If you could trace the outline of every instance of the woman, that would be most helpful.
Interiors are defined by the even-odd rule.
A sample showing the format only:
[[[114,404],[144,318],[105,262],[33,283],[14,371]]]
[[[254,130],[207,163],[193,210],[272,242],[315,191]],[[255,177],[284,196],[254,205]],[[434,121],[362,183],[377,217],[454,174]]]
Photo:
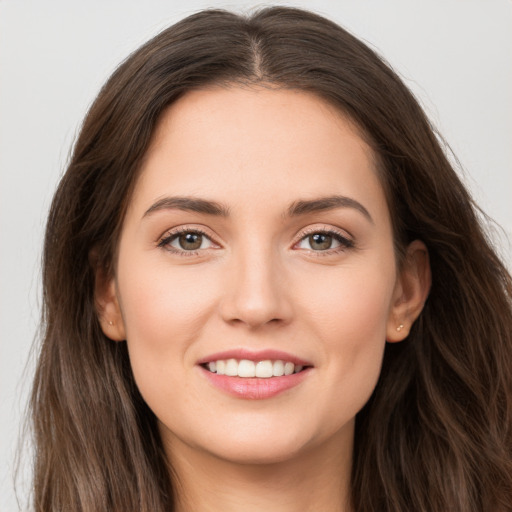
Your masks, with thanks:
[[[332,22],[302,10],[269,7],[247,18],[223,11],[207,11],[191,16],[160,34],[125,61],[106,84],[87,115],[67,171],[54,197],[47,228],[43,271],[45,332],[32,399],[36,443],[35,510],[173,510],[506,511],[511,510],[512,280],[483,235],[474,205],[452,168],[419,105],[394,73],[366,46]]]

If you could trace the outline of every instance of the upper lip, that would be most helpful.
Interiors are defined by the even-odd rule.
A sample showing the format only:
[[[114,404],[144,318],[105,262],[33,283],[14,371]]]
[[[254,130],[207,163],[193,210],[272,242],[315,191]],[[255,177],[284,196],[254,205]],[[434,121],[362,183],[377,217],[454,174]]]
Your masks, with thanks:
[[[197,363],[199,365],[215,361],[231,359],[242,360],[244,359],[256,362],[267,360],[281,360],[287,362],[291,362],[296,365],[307,366],[313,366],[312,363],[306,360],[289,353],[280,350],[268,349],[253,351],[243,348],[238,349],[233,349],[215,353],[199,359]]]

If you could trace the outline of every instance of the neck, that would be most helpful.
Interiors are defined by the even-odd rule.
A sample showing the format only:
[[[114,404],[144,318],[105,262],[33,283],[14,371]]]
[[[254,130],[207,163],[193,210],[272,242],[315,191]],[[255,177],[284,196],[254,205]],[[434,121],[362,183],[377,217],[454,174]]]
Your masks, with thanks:
[[[341,512],[350,512],[350,480],[353,437],[340,444],[327,442],[285,461],[262,464],[240,463],[225,460],[209,453],[197,450],[175,439],[172,443],[171,457],[174,476],[177,475],[175,486],[177,495],[176,512],[232,512],[236,511],[253,512],[264,510],[270,510],[278,512],[311,512],[321,510]]]

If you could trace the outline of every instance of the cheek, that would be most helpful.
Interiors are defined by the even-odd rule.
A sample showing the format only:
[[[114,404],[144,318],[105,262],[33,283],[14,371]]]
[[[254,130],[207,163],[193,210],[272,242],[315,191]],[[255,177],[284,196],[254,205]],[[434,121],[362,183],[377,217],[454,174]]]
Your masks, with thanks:
[[[122,285],[119,290],[121,307],[128,340],[146,343],[152,345],[162,344],[162,349],[169,347],[176,347],[176,341],[191,339],[203,323],[204,318],[210,310],[214,301],[214,290],[207,285],[212,281],[201,279],[192,266],[182,268],[173,272],[168,265],[137,265],[136,261],[126,260],[119,270],[119,281]],[[172,339],[174,343],[168,343]]]
[[[118,286],[119,298],[126,334],[126,341],[133,373],[141,394],[152,409],[158,410],[158,403],[166,403],[173,399],[173,391],[176,387],[165,383],[179,382],[191,364],[189,352],[210,314],[214,300],[214,293],[207,280],[201,279],[193,266],[183,266],[174,271],[165,261],[146,261],[142,255],[131,254],[126,250],[118,263]]]
[[[197,406],[192,393],[186,392],[192,363],[190,349],[199,335],[213,302],[212,294],[197,282],[197,275],[190,266],[187,270],[173,273],[167,268],[157,265],[137,265],[136,261],[126,261],[119,265],[118,275],[121,286],[119,292],[121,299],[121,308],[126,331],[127,345],[131,367],[138,389],[146,403],[156,416],[167,424],[174,425],[176,421],[175,410],[194,410]]]
[[[318,351],[327,374],[326,395],[326,403],[337,404],[339,413],[350,412],[355,415],[364,405],[371,395],[379,377],[385,345],[386,329],[394,287],[394,266],[367,265],[359,267],[341,269],[337,272],[330,272],[329,287],[321,293],[318,287],[318,279],[303,283],[308,289],[317,291],[308,293],[308,300],[304,302],[303,318],[309,321],[308,329],[313,330],[318,341]]]
[[[294,293],[302,297],[303,317],[308,318],[330,339],[336,340],[337,344],[343,345],[353,339],[357,346],[364,340],[370,341],[376,337],[384,341],[386,330],[386,323],[389,315],[395,282],[395,265],[382,262],[378,265],[362,264],[324,270],[320,272],[305,274]]]

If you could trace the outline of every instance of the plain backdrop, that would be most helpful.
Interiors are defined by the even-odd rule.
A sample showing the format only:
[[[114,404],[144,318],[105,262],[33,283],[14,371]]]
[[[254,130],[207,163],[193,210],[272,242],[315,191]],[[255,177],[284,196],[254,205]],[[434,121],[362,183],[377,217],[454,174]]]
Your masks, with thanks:
[[[0,512],[17,511],[13,485],[14,457],[33,368],[29,353],[37,329],[40,301],[40,254],[46,214],[57,182],[64,168],[83,116],[102,84],[120,61],[151,36],[183,17],[204,7],[221,7],[242,11],[269,4],[249,2],[128,0],[48,1],[0,0],[0,376]],[[284,1],[278,3],[312,9],[333,19],[366,41],[386,58],[414,92],[461,162],[463,178],[484,210],[503,227],[503,231],[493,230],[497,245],[510,268],[512,228],[512,3],[508,0],[386,0]],[[22,506],[27,494],[27,464],[21,472],[20,498]]]

